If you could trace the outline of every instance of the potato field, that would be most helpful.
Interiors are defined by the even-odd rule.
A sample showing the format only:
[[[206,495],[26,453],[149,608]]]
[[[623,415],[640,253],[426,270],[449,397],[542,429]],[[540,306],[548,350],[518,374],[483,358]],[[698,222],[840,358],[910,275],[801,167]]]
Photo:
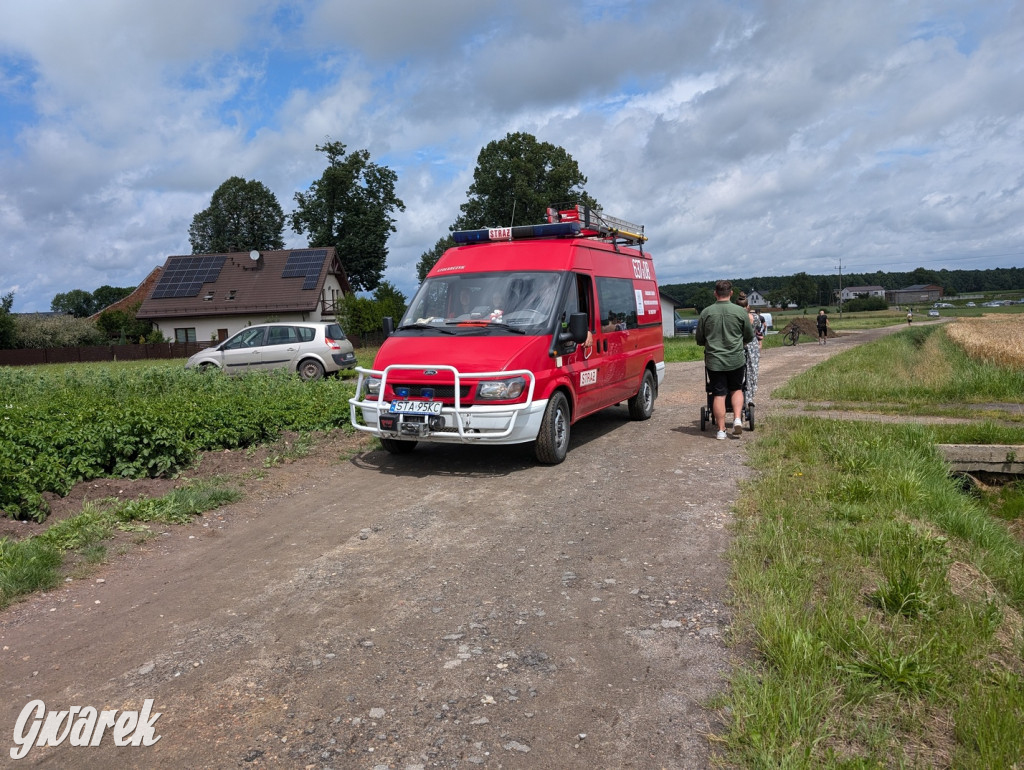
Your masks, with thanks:
[[[108,364],[84,364],[0,369],[0,511],[11,517],[43,521],[48,512],[44,491],[64,495],[78,482],[105,476],[136,478],[169,475],[187,467],[201,451],[247,447],[273,440],[286,430],[302,432],[332,429],[348,425],[348,400],[354,384],[336,378],[304,383],[291,373],[256,373],[236,378],[184,370],[180,362],[124,362]]]

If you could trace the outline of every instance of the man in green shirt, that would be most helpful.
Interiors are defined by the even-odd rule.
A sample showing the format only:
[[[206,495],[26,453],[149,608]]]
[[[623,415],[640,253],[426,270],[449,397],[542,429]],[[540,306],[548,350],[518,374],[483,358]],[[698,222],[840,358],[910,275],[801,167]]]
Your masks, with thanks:
[[[716,302],[702,311],[695,334],[696,343],[705,348],[705,360],[712,396],[712,414],[718,428],[716,439],[725,440],[726,397],[729,397],[734,417],[733,434],[738,435],[742,434],[743,386],[745,370],[745,344],[751,342],[755,335],[747,311],[731,302],[732,290],[731,281],[721,280],[715,284]]]

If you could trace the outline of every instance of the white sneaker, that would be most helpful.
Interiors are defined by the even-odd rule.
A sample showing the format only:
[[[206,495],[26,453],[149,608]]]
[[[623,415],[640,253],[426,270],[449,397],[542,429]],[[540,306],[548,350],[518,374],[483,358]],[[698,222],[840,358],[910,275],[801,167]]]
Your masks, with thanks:
[[[719,430],[716,435],[716,439],[719,440],[724,440],[728,437],[727,436],[726,432],[723,430]]]
[[[743,431],[742,422],[740,419],[735,419],[733,426],[733,431],[734,435],[741,435]]]

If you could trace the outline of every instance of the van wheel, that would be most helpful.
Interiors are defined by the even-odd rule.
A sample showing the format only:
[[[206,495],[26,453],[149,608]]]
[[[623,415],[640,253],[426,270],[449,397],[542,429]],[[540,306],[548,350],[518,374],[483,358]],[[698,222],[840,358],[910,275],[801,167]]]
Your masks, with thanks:
[[[320,380],[324,375],[324,367],[320,362],[314,359],[308,359],[301,361],[298,367],[298,373],[301,379],[305,381]]]
[[[539,462],[547,464],[559,464],[566,458],[570,437],[570,413],[568,401],[562,391],[556,391],[549,401],[545,411],[535,445],[535,457]]]
[[[646,369],[637,394],[628,400],[628,407],[630,418],[639,421],[647,420],[652,416],[656,394],[654,378],[649,369]]]
[[[416,441],[399,440],[387,438],[380,438],[380,443],[385,450],[392,454],[407,454],[413,451],[417,444]]]

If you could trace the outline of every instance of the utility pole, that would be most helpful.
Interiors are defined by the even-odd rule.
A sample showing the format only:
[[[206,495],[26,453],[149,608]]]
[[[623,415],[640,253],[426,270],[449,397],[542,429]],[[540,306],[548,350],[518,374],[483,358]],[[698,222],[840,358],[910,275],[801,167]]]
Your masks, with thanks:
[[[839,274],[839,292],[837,302],[839,309],[840,321],[842,318],[842,309],[843,305],[842,298],[842,271],[841,258],[840,256],[838,268]]]

